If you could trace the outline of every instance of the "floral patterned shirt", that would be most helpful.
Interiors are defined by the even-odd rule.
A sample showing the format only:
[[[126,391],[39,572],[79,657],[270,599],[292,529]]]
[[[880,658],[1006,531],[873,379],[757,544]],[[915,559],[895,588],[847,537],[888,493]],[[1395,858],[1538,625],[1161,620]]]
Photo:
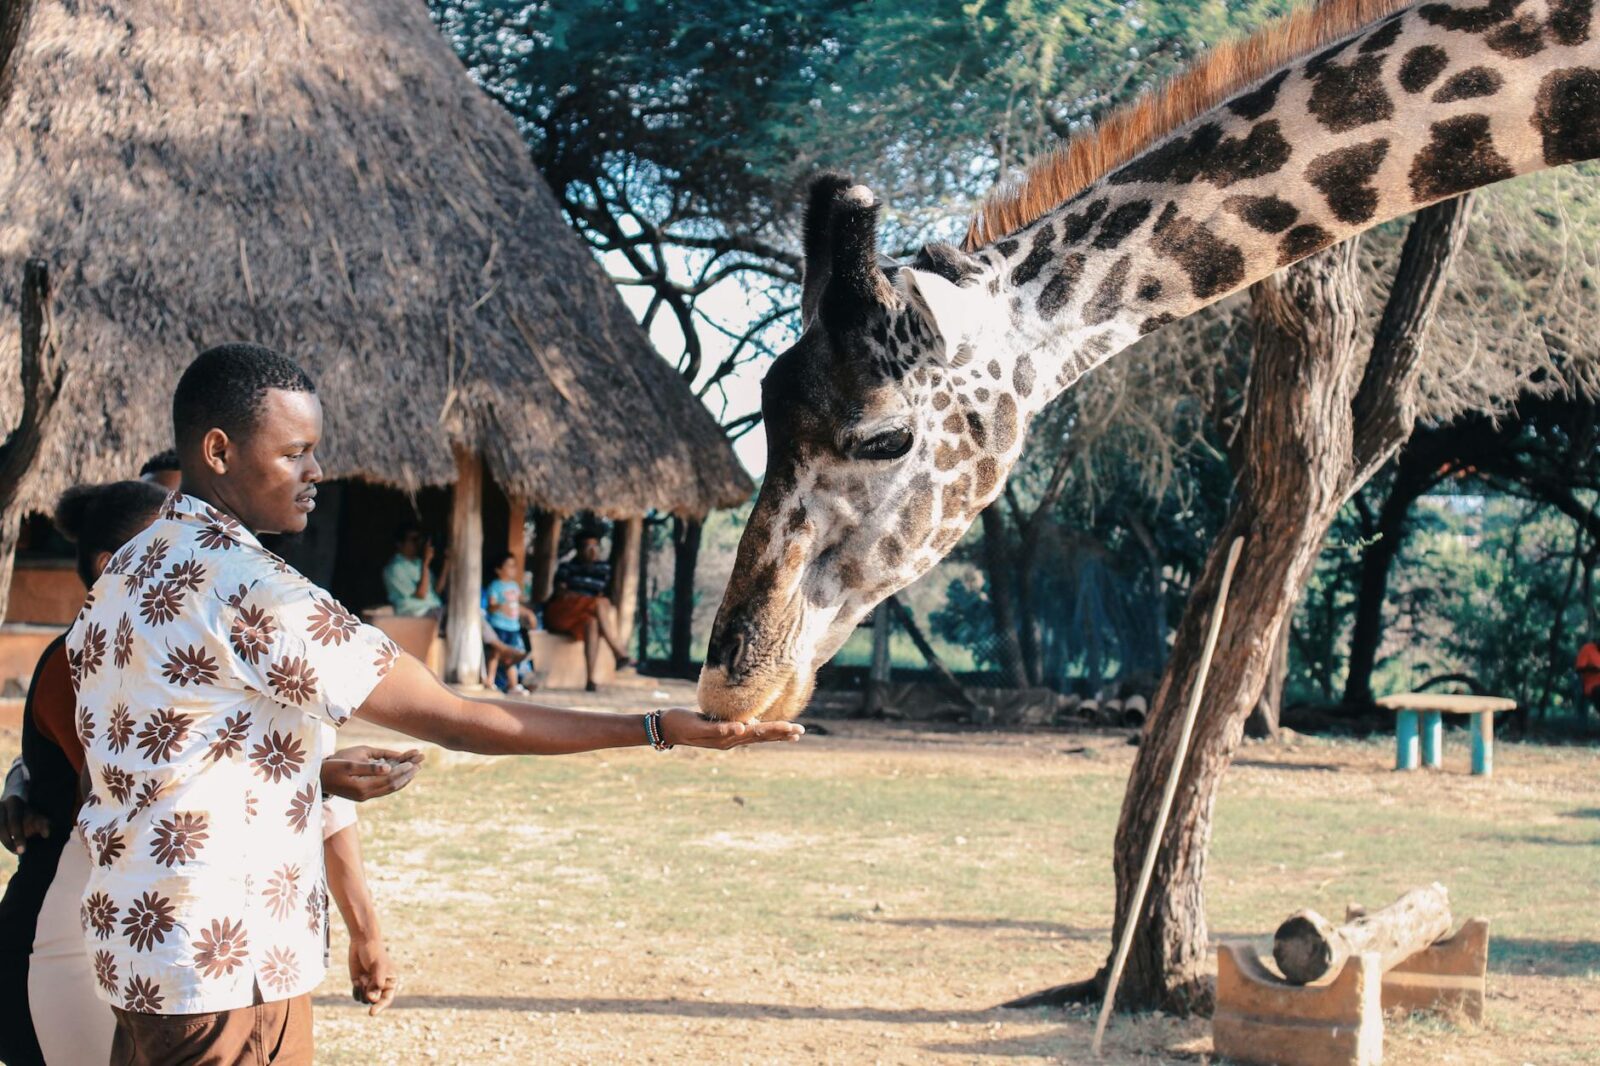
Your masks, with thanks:
[[[101,996],[126,1010],[158,1014],[214,1012],[268,1002],[308,993],[321,980],[327,912],[319,774],[325,746],[323,723],[340,724],[362,703],[399,656],[397,647],[267,550],[237,522],[196,498],[174,493],[156,522],[113,556],[67,636],[68,661],[78,693],[77,725],[92,786],[78,823],[94,863],[80,912]]]

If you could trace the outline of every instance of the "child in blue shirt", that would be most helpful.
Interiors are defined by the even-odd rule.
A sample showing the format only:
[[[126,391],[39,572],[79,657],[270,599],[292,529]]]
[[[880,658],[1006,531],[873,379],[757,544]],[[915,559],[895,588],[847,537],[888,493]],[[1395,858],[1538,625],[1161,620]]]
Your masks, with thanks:
[[[529,656],[522,630],[524,622],[530,629],[537,628],[531,612],[522,606],[522,590],[517,578],[517,557],[507,553],[495,569],[495,578],[487,588],[487,619],[499,641],[515,652],[491,648],[490,678],[497,677],[501,666],[506,667],[509,678],[509,693],[524,694],[529,691],[519,680],[517,667]]]

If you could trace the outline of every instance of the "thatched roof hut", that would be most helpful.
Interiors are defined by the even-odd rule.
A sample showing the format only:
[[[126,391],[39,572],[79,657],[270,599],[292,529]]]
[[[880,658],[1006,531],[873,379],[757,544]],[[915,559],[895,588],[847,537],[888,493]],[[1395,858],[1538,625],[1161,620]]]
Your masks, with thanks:
[[[456,481],[453,445],[483,456],[489,476],[508,493],[547,511],[637,515],[651,508],[696,515],[744,500],[751,485],[710,416],[656,353],[584,245],[562,222],[555,199],[529,159],[511,119],[473,84],[418,0],[96,0],[38,0],[16,57],[14,93],[0,120],[0,420],[18,417],[16,296],[26,255],[50,260],[58,288],[56,321],[72,377],[25,504],[43,510],[71,482],[128,476],[142,458],[169,445],[168,402],[178,372],[200,348],[224,340],[253,339],[288,351],[314,374],[325,404],[328,472],[412,490]]]

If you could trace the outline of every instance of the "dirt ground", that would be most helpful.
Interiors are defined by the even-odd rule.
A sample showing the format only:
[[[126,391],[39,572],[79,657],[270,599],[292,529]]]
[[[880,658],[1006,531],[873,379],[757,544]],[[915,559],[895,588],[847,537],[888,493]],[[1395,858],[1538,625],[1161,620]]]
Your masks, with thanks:
[[[403,979],[400,1002],[375,1020],[346,1000],[342,929],[335,927],[335,965],[317,998],[318,1062],[362,1064],[430,1062],[1028,1063],[1089,1061],[1092,1010],[995,1010],[1010,997],[1090,974],[1109,951],[1111,841],[1132,752],[1123,734],[974,733],[831,721],[799,745],[724,753],[630,750],[548,760],[495,760],[437,752],[411,788],[361,811],[369,875]],[[1492,780],[1468,777],[1465,735],[1448,734],[1443,773],[1394,774],[1389,744],[1311,739],[1245,746],[1223,785],[1207,889],[1212,936],[1268,943],[1275,924],[1302,905],[1338,914],[1348,900],[1380,905],[1409,886],[1437,879],[1449,886],[1457,919],[1482,914],[1491,920],[1490,998],[1482,1027],[1458,1019],[1390,1018],[1384,1060],[1392,1064],[1600,1063],[1600,751],[1502,743]],[[1113,1021],[1105,1062],[1213,1062],[1207,1021],[1143,1015]],[[692,700],[689,687],[640,682],[584,704],[617,707]],[[16,751],[15,724],[0,717],[0,757]],[[349,743],[381,736],[358,723],[346,732]]]

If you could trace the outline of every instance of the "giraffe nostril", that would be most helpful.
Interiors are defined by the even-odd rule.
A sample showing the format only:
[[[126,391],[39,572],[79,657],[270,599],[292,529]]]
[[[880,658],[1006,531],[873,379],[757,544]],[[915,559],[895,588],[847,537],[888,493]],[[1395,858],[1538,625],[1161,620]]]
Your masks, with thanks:
[[[733,634],[725,655],[725,668],[730,680],[737,680],[743,671],[748,649],[748,640],[745,632],[741,629]]]

